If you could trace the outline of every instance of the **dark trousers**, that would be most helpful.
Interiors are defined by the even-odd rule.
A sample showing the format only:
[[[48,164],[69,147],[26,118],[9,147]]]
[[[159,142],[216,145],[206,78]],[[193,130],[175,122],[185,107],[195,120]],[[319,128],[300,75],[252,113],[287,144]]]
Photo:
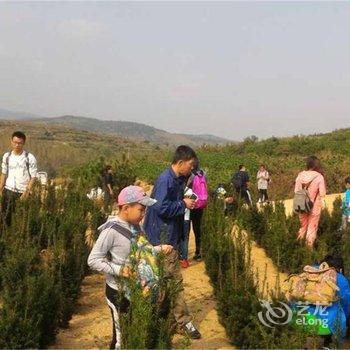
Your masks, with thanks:
[[[1,224],[3,225],[10,226],[11,224],[11,219],[12,215],[15,210],[17,200],[21,197],[21,193],[11,191],[7,189],[4,189],[3,192],[1,200]]]
[[[110,349],[120,349],[121,345],[121,335],[120,322],[119,315],[127,313],[130,305],[129,301],[124,295],[124,294],[112,288],[106,283],[106,292],[105,290],[106,295],[107,303],[111,311],[112,317],[112,328],[113,332],[112,339],[110,346]]]
[[[192,209],[191,212],[190,218],[192,222],[194,234],[195,236],[195,242],[196,246],[195,253],[196,255],[200,254],[201,248],[201,224],[203,213],[203,209]]]
[[[252,201],[250,193],[248,189],[246,188],[236,188],[236,192],[238,196],[244,200],[251,208],[252,205]]]
[[[267,189],[259,189],[259,200],[261,200],[263,202],[268,201],[268,196]]]
[[[104,198],[103,205],[104,213],[109,215],[111,212],[111,204],[113,200],[113,199],[107,187],[106,189],[105,187],[104,192]]]

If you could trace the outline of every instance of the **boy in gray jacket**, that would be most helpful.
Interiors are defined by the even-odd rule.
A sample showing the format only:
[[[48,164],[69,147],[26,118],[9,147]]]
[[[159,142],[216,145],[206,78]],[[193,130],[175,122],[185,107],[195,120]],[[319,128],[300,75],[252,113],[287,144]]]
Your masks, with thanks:
[[[128,264],[128,257],[131,247],[131,239],[138,236],[141,232],[140,223],[144,216],[146,207],[154,205],[157,201],[147,196],[142,188],[137,186],[128,186],[121,191],[118,197],[118,201],[119,211],[118,216],[108,221],[99,228],[100,234],[88,258],[88,265],[94,270],[105,273],[106,277],[106,295],[107,303],[111,310],[113,326],[113,336],[110,349],[119,349],[121,345],[121,337],[119,319],[119,314],[128,312],[129,301],[126,297],[122,285],[118,279],[125,278],[129,278],[131,274],[131,270]],[[154,248],[161,250],[161,246]]]

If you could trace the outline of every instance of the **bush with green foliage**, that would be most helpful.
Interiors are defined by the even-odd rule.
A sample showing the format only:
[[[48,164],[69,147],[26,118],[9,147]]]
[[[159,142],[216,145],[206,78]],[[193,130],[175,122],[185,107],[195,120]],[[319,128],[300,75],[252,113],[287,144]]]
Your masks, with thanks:
[[[94,231],[100,220],[100,210],[78,189],[72,187],[64,191],[56,192],[51,186],[45,193],[38,191],[24,201],[18,202],[16,211],[12,218],[11,226],[7,228],[2,228],[0,241],[2,251],[0,267],[0,348],[41,348],[51,343],[59,327],[66,326],[73,312],[75,302],[79,294],[81,283],[86,271],[86,261],[89,249],[85,242],[85,233],[89,224]]]
[[[231,342],[238,348],[276,348],[301,348],[305,340],[305,335],[300,329],[296,329],[293,325],[281,325],[270,328],[266,327],[259,321],[258,314],[264,310],[259,300],[259,294],[250,265],[249,247],[250,243],[245,241],[240,234],[234,240],[231,231],[235,223],[230,217],[226,217],[219,201],[209,203],[204,216],[203,239],[202,252],[203,250],[207,272],[213,285],[215,294],[218,304],[218,312],[220,321],[224,326]],[[236,207],[235,215],[242,215],[241,211]]]
[[[264,248],[267,253],[281,270],[288,273],[294,273],[298,272],[306,265],[320,262],[325,255],[331,253],[344,254],[344,241],[349,237],[345,234],[341,240],[337,231],[340,225],[341,215],[341,201],[338,197],[334,203],[334,209],[331,215],[327,209],[322,210],[315,248],[312,252],[307,248],[304,241],[297,241],[296,239],[299,226],[299,220],[297,214],[287,217],[284,206],[282,202],[277,202],[273,208],[271,204],[260,208],[255,206],[251,209],[241,209],[241,214],[238,219],[239,225],[248,231],[256,242]]]

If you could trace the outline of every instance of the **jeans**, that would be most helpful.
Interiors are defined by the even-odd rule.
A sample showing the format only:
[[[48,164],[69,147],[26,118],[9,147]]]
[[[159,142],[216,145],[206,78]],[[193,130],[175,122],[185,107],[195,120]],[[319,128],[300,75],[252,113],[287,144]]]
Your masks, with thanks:
[[[183,226],[183,230],[182,235],[180,239],[179,246],[179,254],[180,260],[187,260],[188,258],[188,249],[189,241],[190,225],[191,221],[189,220],[185,220]]]

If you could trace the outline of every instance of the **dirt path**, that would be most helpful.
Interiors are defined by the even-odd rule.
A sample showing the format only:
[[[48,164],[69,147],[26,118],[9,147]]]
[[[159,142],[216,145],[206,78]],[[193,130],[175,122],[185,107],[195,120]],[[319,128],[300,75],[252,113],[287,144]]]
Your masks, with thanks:
[[[108,348],[111,335],[111,321],[110,312],[106,304],[104,294],[104,276],[100,275],[92,275],[86,277],[82,286],[82,293],[77,305],[76,312],[72,318],[68,329],[61,330],[57,336],[56,344],[51,348],[64,349],[95,349]],[[207,349],[233,349],[232,345],[228,342],[223,326],[219,323],[216,308],[216,302],[213,296],[213,291],[208,278],[205,272],[204,262],[200,262],[190,261],[190,267],[182,270],[183,274],[186,300],[191,311],[194,316],[194,322],[199,328],[202,334],[202,339],[189,342],[185,337],[176,335],[174,339],[174,348]],[[192,258],[194,251],[194,243],[193,234],[191,234],[189,250]]]
[[[271,291],[276,291],[280,285],[287,277],[287,275],[278,271],[271,258],[268,257],[264,249],[258,246],[255,242],[251,240],[251,246],[247,245],[247,250],[248,256],[250,260],[251,268],[254,275],[254,279],[257,284],[259,295],[265,299],[270,299]],[[232,232],[232,236],[236,239],[243,242],[247,242],[249,238],[248,233],[243,230],[239,230],[238,226],[234,226]],[[250,247],[250,255],[248,250]]]
[[[270,291],[276,291],[280,287],[282,282],[287,278],[287,274],[279,272],[273,262],[271,258],[268,257],[264,249],[260,247],[252,240],[251,246],[251,250],[250,255],[252,266],[252,271],[254,272],[259,291],[262,296],[266,299],[270,299]],[[333,208],[333,203],[336,198],[343,195],[341,194],[331,194],[327,195],[325,199],[327,208],[332,212]],[[289,199],[284,202],[287,216],[293,214],[293,199]],[[232,233],[234,237],[237,237],[238,233],[237,227],[234,227]],[[242,235],[243,239],[247,239],[247,233],[244,231],[242,231]]]

